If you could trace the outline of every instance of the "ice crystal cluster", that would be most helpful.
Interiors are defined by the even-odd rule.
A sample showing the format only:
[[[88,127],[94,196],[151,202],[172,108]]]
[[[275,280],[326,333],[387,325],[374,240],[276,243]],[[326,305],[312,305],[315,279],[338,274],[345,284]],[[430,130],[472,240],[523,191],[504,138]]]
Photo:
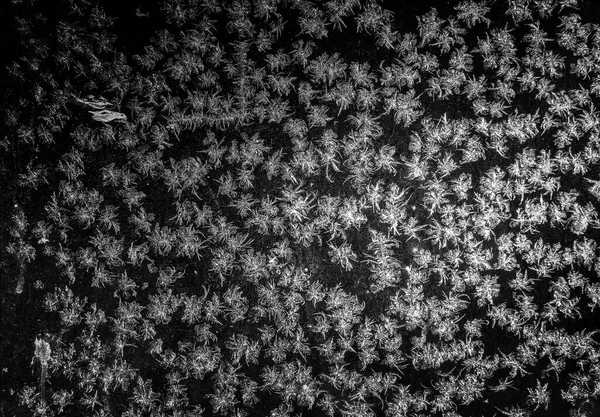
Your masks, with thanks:
[[[600,10],[593,0],[464,0],[419,8],[401,1],[357,0],[171,0],[115,5],[107,1],[56,1],[51,13],[46,2],[12,0],[3,34],[17,42],[3,67],[1,156],[2,192],[2,297],[3,415],[68,416],[273,416],[414,417],[591,415],[600,398],[600,253],[598,247],[600,184]]]

